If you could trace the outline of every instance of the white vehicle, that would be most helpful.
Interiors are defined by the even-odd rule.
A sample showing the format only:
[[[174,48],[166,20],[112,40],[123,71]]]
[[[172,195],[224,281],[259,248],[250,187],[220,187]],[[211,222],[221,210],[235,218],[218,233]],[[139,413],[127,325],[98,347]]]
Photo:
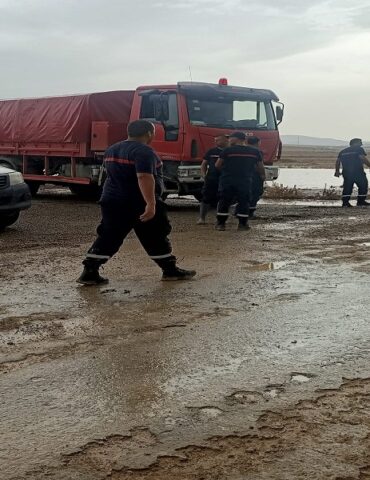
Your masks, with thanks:
[[[19,216],[20,211],[29,208],[31,205],[31,196],[29,188],[25,182],[21,173],[3,165],[0,158],[0,231],[16,222]]]

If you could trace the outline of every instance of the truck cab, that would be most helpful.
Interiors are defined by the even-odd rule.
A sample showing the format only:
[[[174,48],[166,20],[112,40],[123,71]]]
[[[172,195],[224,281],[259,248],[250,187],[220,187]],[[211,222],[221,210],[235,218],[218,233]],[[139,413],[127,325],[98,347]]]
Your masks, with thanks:
[[[284,108],[275,94],[268,90],[229,86],[224,78],[218,84],[187,82],[181,82],[176,85],[139,87],[135,93],[130,119],[146,119],[156,124],[156,134],[152,146],[163,160],[166,191],[170,193],[199,196],[203,182],[200,171],[200,165],[206,151],[214,145],[214,137],[221,134],[228,134],[236,130],[245,132],[249,136],[256,136],[260,137],[268,181],[278,178],[278,168],[273,166],[274,161],[280,157],[281,143],[277,125],[282,121]]]

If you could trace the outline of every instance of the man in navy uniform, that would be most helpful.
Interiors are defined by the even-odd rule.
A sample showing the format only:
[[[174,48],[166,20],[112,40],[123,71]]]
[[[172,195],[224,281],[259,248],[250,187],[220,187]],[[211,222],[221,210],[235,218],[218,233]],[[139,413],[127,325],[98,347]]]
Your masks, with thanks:
[[[364,168],[364,164],[370,167],[370,163],[362,146],[362,140],[358,138],[355,138],[350,141],[350,146],[340,152],[336,163],[335,176],[340,177],[340,168],[342,165],[342,173],[344,181],[342,199],[343,203],[343,207],[352,207],[350,200],[355,183],[358,188],[358,193],[357,206],[368,206],[370,205],[366,200],[368,192],[368,180]]]
[[[218,196],[220,172],[215,165],[220,156],[221,152],[229,145],[228,135],[220,135],[215,138],[215,147],[211,148],[205,155],[201,166],[201,170],[204,180],[204,184],[202,194],[202,200],[200,206],[200,217],[198,221],[198,225],[204,225],[206,222],[206,216],[211,206],[215,206],[218,200]]]
[[[265,174],[262,155],[259,149],[246,145],[246,135],[242,132],[235,132],[230,135],[230,146],[224,149],[216,165],[221,171],[219,195],[220,199],[218,204],[216,229],[221,231],[225,230],[231,204],[236,200],[238,204],[236,216],[239,220],[238,230],[249,230],[248,220],[251,197],[251,188],[253,175],[255,171],[264,179]]]
[[[142,245],[150,257],[163,271],[162,280],[186,280],[192,278],[197,272],[177,268],[176,258],[172,253],[171,243],[168,238],[171,228],[167,215],[165,205],[160,199],[163,189],[162,162],[149,145],[154,137],[155,129],[153,124],[144,120],[137,120],[128,125],[128,139],[112,146],[106,151],[104,161],[107,172],[107,176],[100,201],[102,216],[102,220],[97,229],[98,236],[89,250],[83,263],[84,267],[83,272],[77,281],[82,284],[89,285],[105,284],[108,280],[100,276],[99,267],[110,259],[119,249],[130,231],[134,230]]]

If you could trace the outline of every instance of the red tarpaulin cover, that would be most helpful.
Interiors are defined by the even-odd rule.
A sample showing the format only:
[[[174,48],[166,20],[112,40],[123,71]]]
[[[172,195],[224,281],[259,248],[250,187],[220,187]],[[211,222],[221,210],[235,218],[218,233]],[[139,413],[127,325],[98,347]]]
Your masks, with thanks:
[[[0,142],[43,143],[89,143],[91,134],[91,122],[96,121],[104,121],[118,123],[128,123],[131,109],[134,91],[113,91],[80,95],[31,99],[6,100],[0,101]]]

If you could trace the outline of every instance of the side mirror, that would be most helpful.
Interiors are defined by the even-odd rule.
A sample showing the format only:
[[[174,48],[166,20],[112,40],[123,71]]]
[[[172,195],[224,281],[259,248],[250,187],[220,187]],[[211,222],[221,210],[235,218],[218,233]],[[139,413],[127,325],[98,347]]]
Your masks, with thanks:
[[[278,123],[281,123],[283,119],[284,114],[284,110],[283,106],[279,106],[279,104],[276,108],[276,118]]]
[[[154,105],[154,112],[155,120],[162,123],[167,122],[169,119],[169,108],[168,95],[164,93],[162,93],[158,95],[155,95],[153,99]]]

